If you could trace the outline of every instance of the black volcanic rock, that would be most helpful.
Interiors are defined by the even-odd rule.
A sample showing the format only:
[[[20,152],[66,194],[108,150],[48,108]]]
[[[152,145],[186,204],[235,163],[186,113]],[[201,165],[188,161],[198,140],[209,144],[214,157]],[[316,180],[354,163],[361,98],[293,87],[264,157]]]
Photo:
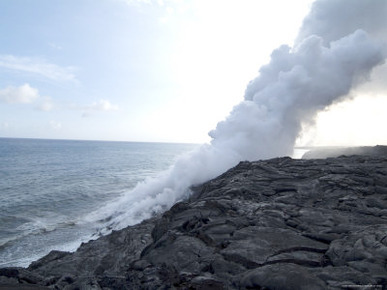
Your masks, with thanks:
[[[352,147],[316,147],[309,151],[305,153],[302,157],[304,159],[311,159],[335,157],[338,157],[342,155],[367,155],[376,156],[387,155],[387,146],[382,146],[378,145],[374,147],[370,146]]]
[[[379,153],[362,156],[344,156],[337,158],[302,160],[282,158],[253,162],[242,162],[222,175],[193,189],[194,193],[188,201],[178,203],[162,215],[81,245],[75,254],[55,251],[30,265],[27,269],[17,268],[0,269],[0,289],[233,289],[386,289],[387,278],[387,155],[382,154],[378,146]]]

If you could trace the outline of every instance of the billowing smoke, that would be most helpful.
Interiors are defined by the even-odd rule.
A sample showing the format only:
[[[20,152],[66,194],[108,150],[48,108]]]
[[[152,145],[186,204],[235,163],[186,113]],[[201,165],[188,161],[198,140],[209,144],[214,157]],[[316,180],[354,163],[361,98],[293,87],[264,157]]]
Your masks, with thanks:
[[[319,0],[314,2],[310,12],[305,18],[295,43],[300,43],[306,38],[312,35],[317,35],[323,38],[324,45],[329,45],[330,42],[335,41],[343,37],[352,33],[358,29],[363,29],[369,34],[378,39],[387,40],[386,30],[387,24],[387,2],[383,0],[323,0]]]
[[[367,79],[372,68],[382,62],[384,58],[380,44],[368,37],[367,33],[361,30],[357,30],[351,34],[333,42],[328,46],[324,46],[322,38],[315,35],[309,36],[293,49],[287,46],[283,46],[273,52],[270,63],[261,68],[259,77],[250,82],[246,90],[245,100],[234,108],[229,117],[224,121],[219,123],[216,129],[210,133],[213,138],[212,144],[217,147],[228,146],[240,154],[241,158],[247,159],[266,158],[285,155],[291,155],[295,141],[300,132],[302,123],[309,122],[317,112],[332,104],[336,100],[348,94],[351,88]]]
[[[357,29],[361,29],[367,32],[369,36],[385,43],[387,42],[387,35],[386,31],[387,23],[387,1],[381,0],[326,0],[324,1],[315,1],[309,14],[304,20],[298,36],[296,40],[296,44],[300,43],[306,38],[312,35],[317,35],[322,37],[325,45],[329,45],[330,42],[335,41],[343,37],[352,33]],[[387,63],[374,69],[371,76],[371,81],[355,90],[368,94],[378,94],[387,90],[387,84],[385,81],[387,73]]]
[[[385,11],[387,1],[371,0],[318,0],[313,5],[310,13],[305,20],[295,44],[292,48],[285,45],[273,51],[270,62],[259,70],[259,75],[248,84],[243,102],[233,108],[226,120],[219,122],[215,130],[209,133],[212,138],[211,143],[203,145],[195,151],[180,158],[171,169],[158,178],[142,183],[115,203],[108,206],[104,209],[107,216],[114,212],[110,220],[114,227],[118,228],[138,222],[156,212],[166,209],[187,195],[190,185],[203,182],[220,174],[240,161],[262,159],[292,154],[295,141],[303,125],[312,122],[316,113],[335,102],[344,98],[356,86],[367,80],[372,69],[384,62],[385,54],[384,46],[376,37],[385,26]]]

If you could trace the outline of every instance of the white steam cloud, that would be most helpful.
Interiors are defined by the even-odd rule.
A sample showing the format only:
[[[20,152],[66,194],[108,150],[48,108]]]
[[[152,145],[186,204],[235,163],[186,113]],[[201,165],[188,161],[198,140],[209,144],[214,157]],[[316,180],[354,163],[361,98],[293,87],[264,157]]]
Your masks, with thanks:
[[[267,158],[292,154],[295,141],[300,132],[302,124],[310,122],[316,113],[349,93],[350,89],[367,79],[371,69],[382,62],[384,58],[381,45],[377,42],[370,39],[364,31],[358,30],[352,34],[330,43],[329,47],[324,46],[322,37],[313,35],[307,38],[292,50],[287,46],[283,46],[273,52],[269,64],[261,68],[260,75],[249,84],[246,90],[245,100],[234,108],[229,117],[224,121],[219,123],[216,129],[210,133],[213,138],[212,144],[216,146],[227,146],[240,154],[241,159]]]
[[[115,203],[98,212],[98,217],[108,217],[113,227],[120,228],[140,221],[151,216],[153,212],[157,212],[168,208],[187,195],[189,186],[203,182],[220,174],[240,161],[262,159],[292,154],[295,141],[299,134],[303,124],[312,123],[317,112],[342,99],[355,87],[368,79],[370,73],[374,67],[382,64],[386,56],[385,46],[376,37],[385,26],[384,13],[379,12],[386,7],[386,1],[354,0],[337,1],[333,0],[318,0],[313,5],[310,13],[305,20],[296,43],[293,48],[285,45],[273,51],[270,62],[260,69],[258,77],[250,82],[247,88],[244,100],[234,108],[226,120],[218,123],[216,129],[210,132],[212,143],[203,145],[193,152],[180,158],[171,169],[158,178],[141,183]],[[365,11],[367,16],[357,19],[358,15],[364,15]],[[340,16],[345,26],[341,26]],[[94,213],[90,218],[97,218]]]
[[[317,35],[322,37],[325,45],[330,43],[352,33],[358,29],[362,29],[374,37],[380,39],[387,40],[386,30],[387,24],[387,1],[381,0],[324,0],[314,1],[310,12],[304,20],[296,41],[297,43],[301,42],[306,38],[312,35]]]

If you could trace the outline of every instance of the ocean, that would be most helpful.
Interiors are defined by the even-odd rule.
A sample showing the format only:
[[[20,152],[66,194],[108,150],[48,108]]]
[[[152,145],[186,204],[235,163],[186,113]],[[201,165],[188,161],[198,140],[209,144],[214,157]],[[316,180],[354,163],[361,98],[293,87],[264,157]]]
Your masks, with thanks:
[[[135,187],[139,183],[157,176],[174,164],[177,157],[194,149],[198,145],[190,144],[122,142],[55,140],[0,138],[0,267],[19,266],[27,266],[34,260],[38,259],[53,250],[74,251],[81,243],[96,237],[102,222],[98,218],[99,209],[115,201]],[[141,195],[134,198],[141,201]]]

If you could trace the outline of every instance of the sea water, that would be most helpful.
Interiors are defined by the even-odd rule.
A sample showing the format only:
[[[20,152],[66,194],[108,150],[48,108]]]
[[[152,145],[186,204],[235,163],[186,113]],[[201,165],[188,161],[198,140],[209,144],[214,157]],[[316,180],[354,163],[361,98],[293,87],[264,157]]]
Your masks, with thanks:
[[[87,141],[54,140],[20,139],[0,138],[0,267],[15,266],[28,266],[30,262],[43,256],[52,250],[74,251],[83,242],[95,236],[100,221],[86,218],[91,213],[111,202],[132,189],[137,183],[156,176],[170,167],[179,156],[194,149],[198,145],[190,144]]]

